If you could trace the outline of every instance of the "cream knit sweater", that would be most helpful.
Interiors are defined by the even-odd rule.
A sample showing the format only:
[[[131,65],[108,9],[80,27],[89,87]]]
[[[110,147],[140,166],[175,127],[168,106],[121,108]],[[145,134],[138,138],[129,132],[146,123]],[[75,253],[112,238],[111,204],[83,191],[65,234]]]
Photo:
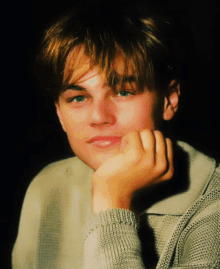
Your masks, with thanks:
[[[14,269],[37,269],[41,268],[78,269],[123,269],[128,268],[132,269],[155,268],[159,269],[174,268],[196,268],[201,269],[220,268],[220,167],[216,163],[214,159],[210,158],[183,142],[177,142],[187,156],[188,161],[187,180],[177,184],[175,188],[170,185],[171,193],[167,196],[160,192],[161,196],[144,209],[138,224],[132,211],[121,209],[111,209],[103,211],[96,215],[92,213],[91,179],[94,171],[76,157],[54,163],[44,168],[32,182],[29,187],[23,204],[17,240],[13,249],[12,262]]]

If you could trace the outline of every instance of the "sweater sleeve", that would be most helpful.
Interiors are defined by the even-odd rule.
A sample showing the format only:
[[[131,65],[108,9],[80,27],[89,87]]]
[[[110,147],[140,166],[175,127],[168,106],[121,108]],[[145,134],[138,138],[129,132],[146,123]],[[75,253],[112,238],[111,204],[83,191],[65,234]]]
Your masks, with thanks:
[[[121,269],[128,268],[143,269],[144,267],[141,255],[141,244],[137,232],[138,225],[134,213],[128,210],[122,209],[109,209],[99,213],[91,219],[86,228],[84,246],[84,269]]]
[[[186,269],[190,268],[203,269],[211,269],[220,268],[220,251],[219,247],[220,243],[220,207],[219,192],[215,190],[215,194],[203,197],[204,202],[202,207],[190,218],[186,217],[188,213],[181,219],[162,254],[156,267],[158,269]],[[148,269],[143,263],[141,250],[141,243],[138,234],[138,225],[133,212],[122,209],[111,209],[101,212],[94,216],[87,225],[86,229],[84,245],[84,265],[83,269],[122,269],[126,268],[133,269]],[[183,227],[182,223],[186,223],[188,218],[188,223]]]

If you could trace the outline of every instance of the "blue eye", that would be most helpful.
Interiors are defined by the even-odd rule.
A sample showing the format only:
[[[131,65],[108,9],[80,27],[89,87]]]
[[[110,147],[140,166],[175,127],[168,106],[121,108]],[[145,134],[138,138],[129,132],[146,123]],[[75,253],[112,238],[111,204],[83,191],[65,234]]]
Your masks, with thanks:
[[[86,101],[87,97],[84,95],[80,95],[78,96],[72,97],[68,99],[68,102],[71,103],[81,103]],[[122,90],[118,92],[117,91],[116,96],[121,97],[127,97],[131,95],[133,95],[136,93],[132,92],[126,90]]]
[[[116,94],[121,94],[123,98],[124,97],[125,97],[129,95],[133,95],[135,94],[129,91],[123,90],[119,92]]]
[[[78,96],[71,98],[71,100],[69,101],[78,103],[80,102],[83,102],[85,100],[85,96],[84,96],[80,95],[82,96]]]

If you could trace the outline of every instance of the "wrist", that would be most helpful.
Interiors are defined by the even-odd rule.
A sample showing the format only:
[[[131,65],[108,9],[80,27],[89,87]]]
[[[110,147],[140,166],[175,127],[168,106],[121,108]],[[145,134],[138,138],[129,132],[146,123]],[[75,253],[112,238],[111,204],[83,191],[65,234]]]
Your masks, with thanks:
[[[110,197],[99,195],[95,195],[94,193],[93,198],[93,210],[96,214],[104,210],[111,209],[115,209],[119,208],[124,209],[131,210],[130,204],[131,206],[130,199],[128,198]]]

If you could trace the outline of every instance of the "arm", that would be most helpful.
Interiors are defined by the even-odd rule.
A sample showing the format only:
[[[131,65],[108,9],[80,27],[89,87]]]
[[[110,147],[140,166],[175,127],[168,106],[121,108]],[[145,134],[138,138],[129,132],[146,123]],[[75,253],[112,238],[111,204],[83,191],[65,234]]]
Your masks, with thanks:
[[[101,212],[92,219],[87,226],[84,244],[84,265],[83,269],[120,269],[124,268],[145,269],[141,255],[141,246],[137,231],[138,225],[134,213],[130,211],[122,209],[110,209]]]
[[[98,189],[93,180],[93,208],[96,215],[87,227],[87,231],[84,244],[84,249],[85,253],[84,260],[84,269],[101,268],[115,269],[122,268],[134,268],[138,269],[149,268],[143,262],[142,258],[145,253],[141,253],[141,244],[138,236],[137,223],[134,213],[130,207],[130,199],[125,199],[133,192],[129,191],[123,196],[119,187],[125,178],[125,186],[139,186],[143,183],[143,187],[152,183],[155,180],[160,183],[161,177],[165,176],[167,170],[160,174],[153,174],[157,176],[145,178],[140,176],[136,176],[135,184],[132,184],[132,171],[125,171],[125,176],[115,180],[116,176],[108,177],[108,172],[114,174],[113,164],[114,156],[109,162],[112,167],[108,170],[107,162],[101,166],[100,171],[107,176],[100,178],[98,182],[102,187]],[[192,221],[190,226],[187,222],[181,229],[177,228],[172,239],[168,244],[158,263],[157,269],[171,268],[171,261],[175,253],[175,261],[172,268],[189,268],[189,266],[198,266],[195,268],[215,268],[213,264],[217,263],[219,239],[219,198],[216,207],[215,217],[211,218],[206,215],[204,210],[201,210],[201,219],[197,220],[193,214],[191,217]],[[207,255],[207,247],[208,247],[214,256]],[[206,253],[205,264],[201,262],[201,256],[204,257]],[[113,187],[117,186],[116,191],[116,195],[114,195]],[[172,160],[171,154],[168,154],[168,159]],[[208,221],[213,225],[204,225]],[[116,165],[121,164],[118,159]],[[131,184],[128,183],[127,179],[131,180]],[[186,233],[191,236],[184,237]],[[140,178],[142,182],[136,182]],[[169,167],[173,166],[170,161]],[[101,170],[103,165],[105,169]],[[136,169],[139,166],[135,165]],[[169,180],[169,177],[164,178]],[[144,186],[144,179],[146,184]],[[119,197],[124,199],[117,199]]]
[[[202,269],[215,269],[220,267],[220,232],[220,191],[215,191],[203,197],[196,203],[182,216],[167,245],[163,252],[157,265],[156,269],[187,269],[191,268]],[[88,224],[84,244],[84,249],[85,253],[84,260],[84,269],[91,269],[95,268],[100,269],[120,269],[124,268],[135,269],[148,269],[147,264],[143,264],[142,258],[145,254],[141,252],[141,246],[137,231],[138,227],[134,214],[130,211],[121,209],[110,209],[97,214]]]
[[[121,153],[110,159],[99,167],[93,175],[92,183],[93,187],[93,207],[94,211],[97,215],[93,220],[89,226],[85,242],[84,268],[145,268],[142,260],[141,245],[138,235],[137,227],[138,209],[131,208],[131,201],[135,192],[141,189],[163,181],[172,178],[173,172],[172,147],[170,139],[164,139],[163,135],[158,131],[144,130],[141,132],[132,132],[123,137],[121,149]]]
[[[173,153],[171,140],[167,138],[165,139],[162,133],[158,131],[153,131],[146,129],[140,132],[137,131],[129,133],[122,138],[120,153],[109,159],[98,168],[93,175],[92,182],[92,189],[93,209],[96,214],[104,210],[111,208],[120,208],[133,211],[138,218],[138,208],[133,208],[131,201],[135,193],[140,190],[170,179],[173,177],[174,170],[173,165]]]

